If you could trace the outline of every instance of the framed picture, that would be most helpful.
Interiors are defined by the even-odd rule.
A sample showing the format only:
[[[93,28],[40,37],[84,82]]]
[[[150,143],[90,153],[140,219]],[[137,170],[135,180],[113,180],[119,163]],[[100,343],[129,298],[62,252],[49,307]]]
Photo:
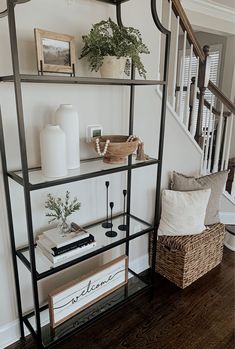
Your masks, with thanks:
[[[54,328],[88,307],[127,283],[128,279],[128,256],[122,256],[98,268],[94,271],[79,278],[65,285],[49,294],[49,301],[50,323],[53,329]]]
[[[37,56],[37,64],[38,70],[42,75],[44,71],[45,72],[67,73],[74,74],[75,58],[75,42],[74,37],[69,35],[56,33],[44,30],[38,29],[34,29],[36,46]]]

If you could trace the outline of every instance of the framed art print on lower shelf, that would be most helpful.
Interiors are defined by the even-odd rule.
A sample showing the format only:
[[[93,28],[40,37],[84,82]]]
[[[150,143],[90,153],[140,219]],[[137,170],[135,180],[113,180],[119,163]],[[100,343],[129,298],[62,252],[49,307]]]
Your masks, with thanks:
[[[98,268],[92,272],[74,280],[49,294],[49,300],[50,322],[52,328],[54,328],[93,304],[124,285],[128,282],[128,256],[122,256]]]

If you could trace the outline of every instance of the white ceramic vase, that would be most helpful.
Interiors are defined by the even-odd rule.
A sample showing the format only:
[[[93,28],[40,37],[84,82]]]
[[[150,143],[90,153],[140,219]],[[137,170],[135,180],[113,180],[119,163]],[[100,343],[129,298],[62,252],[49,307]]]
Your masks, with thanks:
[[[71,104],[62,104],[55,113],[55,123],[61,127],[64,132],[66,137],[67,159],[67,169],[75,169],[80,167],[80,156],[79,133],[79,117],[77,112]]]
[[[103,62],[102,66],[100,68],[101,77],[104,78],[114,78],[123,79],[125,74],[124,72],[127,59],[126,57],[122,57],[118,58],[115,56],[105,56]]]
[[[65,134],[58,125],[54,126],[49,124],[41,131],[40,136],[41,163],[43,175],[47,177],[61,177],[67,175],[67,170],[66,147],[66,139]]]

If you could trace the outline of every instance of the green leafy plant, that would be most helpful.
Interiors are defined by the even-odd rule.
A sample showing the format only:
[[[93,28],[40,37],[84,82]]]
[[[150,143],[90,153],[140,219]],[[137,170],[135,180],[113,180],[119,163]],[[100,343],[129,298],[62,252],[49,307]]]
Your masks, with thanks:
[[[91,71],[98,71],[101,66],[102,66],[104,57],[107,56],[126,57],[131,59],[134,66],[138,71],[140,76],[146,77],[146,71],[140,57],[141,53],[149,54],[150,52],[147,46],[142,41],[142,37],[140,31],[132,27],[119,26],[109,18],[107,21],[102,21],[93,25],[89,34],[82,36],[84,44],[81,54],[80,59],[87,56],[87,57]],[[126,65],[125,71],[126,75],[130,75],[130,63]]]
[[[49,193],[47,196],[47,200],[45,203],[45,208],[49,210],[46,214],[47,217],[49,217],[49,223],[51,223],[57,220],[64,224],[67,222],[67,218],[73,213],[79,210],[81,206],[81,204],[75,196],[73,200],[70,200],[70,195],[69,191],[66,191],[65,199],[63,200],[59,197],[54,197]]]

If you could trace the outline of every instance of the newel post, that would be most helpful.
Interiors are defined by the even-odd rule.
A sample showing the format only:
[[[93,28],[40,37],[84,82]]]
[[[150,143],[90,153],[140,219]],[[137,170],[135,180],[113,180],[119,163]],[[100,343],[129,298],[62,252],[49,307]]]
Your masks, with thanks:
[[[199,145],[202,146],[202,127],[203,117],[204,99],[206,90],[208,86],[209,81],[210,69],[210,62],[211,60],[209,54],[210,47],[206,44],[203,48],[203,51],[205,55],[205,60],[204,62],[200,61],[199,70],[199,76],[198,85],[200,92],[199,97],[198,116],[197,123],[196,134],[195,138]]]

